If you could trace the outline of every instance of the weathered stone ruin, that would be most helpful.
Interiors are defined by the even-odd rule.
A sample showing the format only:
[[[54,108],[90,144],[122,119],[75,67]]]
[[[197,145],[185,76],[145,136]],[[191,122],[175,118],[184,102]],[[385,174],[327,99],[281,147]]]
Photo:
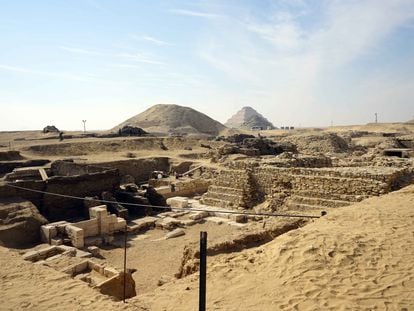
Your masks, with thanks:
[[[126,221],[122,218],[120,218],[113,214],[109,214],[105,205],[89,208],[89,213],[90,219],[78,222],[72,223],[65,221],[50,223],[41,227],[41,238],[43,242],[55,245],[59,245],[64,243],[64,241],[69,240],[72,245],[77,248],[82,248],[85,246],[96,245],[100,245],[113,239],[112,235],[117,232],[124,231],[126,227]]]
[[[10,247],[20,247],[29,245],[38,242],[40,239],[40,227],[48,222],[42,215],[41,215],[36,207],[29,201],[15,197],[8,198],[0,198],[0,245]]]
[[[124,297],[124,277],[125,279],[125,298],[131,298],[136,296],[135,282],[130,272],[125,273],[123,272],[119,272],[115,269],[110,267],[105,267],[104,265],[98,264],[90,260],[86,260],[66,268],[63,272],[76,279],[82,280],[98,290],[103,294],[111,296],[121,301]]]
[[[51,164],[50,169],[36,168],[22,171],[16,170],[4,177],[11,185],[33,189],[35,190],[77,197],[100,196],[103,191],[111,191],[116,189],[119,185],[119,173],[117,169],[107,168],[89,165],[79,164],[68,161],[56,161]],[[3,184],[0,188],[0,197],[22,197],[34,203],[45,217],[50,220],[60,220],[84,216],[84,207],[82,201],[66,197],[51,195],[39,192],[32,192],[21,189],[9,187]]]
[[[18,168],[23,168],[35,166],[43,166],[51,161],[44,159],[26,159],[21,155],[19,151],[0,151],[0,177],[4,174],[9,173]]]
[[[258,163],[247,164],[244,162],[236,163],[232,167],[239,165],[239,169],[222,169],[200,201],[204,204],[221,207],[246,209],[267,199],[270,203],[269,209],[274,210],[287,209],[300,210],[314,208],[334,207],[345,206],[372,196],[377,196],[395,190],[412,181],[413,172],[410,168],[380,167],[320,167],[316,168],[284,167],[269,165],[258,165]]]

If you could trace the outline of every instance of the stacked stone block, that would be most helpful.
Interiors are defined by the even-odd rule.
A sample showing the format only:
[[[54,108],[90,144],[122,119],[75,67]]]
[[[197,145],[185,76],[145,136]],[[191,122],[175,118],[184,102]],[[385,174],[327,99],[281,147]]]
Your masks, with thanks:
[[[202,204],[230,208],[240,207],[247,208],[264,199],[269,199],[279,206],[271,206],[272,211],[280,208],[305,209],[310,208],[341,207],[370,197],[384,194],[399,188],[405,182],[412,177],[412,171],[406,168],[376,167],[327,167],[323,168],[283,167],[250,165],[246,171],[238,170],[222,170],[219,175],[202,198]]]
[[[252,177],[250,171],[234,170],[223,170],[218,175],[212,185],[208,187],[208,192],[202,196],[201,203],[207,205],[225,208],[250,208],[254,202],[254,187]]]

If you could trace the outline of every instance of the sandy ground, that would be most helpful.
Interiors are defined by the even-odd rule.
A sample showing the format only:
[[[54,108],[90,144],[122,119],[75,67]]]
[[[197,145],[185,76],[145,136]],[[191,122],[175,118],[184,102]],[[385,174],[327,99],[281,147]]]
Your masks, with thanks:
[[[24,261],[19,254],[2,247],[0,247],[0,263],[1,267],[0,274],[0,310],[40,310],[38,311],[50,310],[142,310],[140,307],[131,303],[125,305],[121,302],[112,301],[108,296],[102,295],[97,291],[91,288],[85,283],[81,281],[75,280],[62,273],[49,268]]]
[[[144,234],[134,235],[130,235],[128,240],[127,259],[127,267],[137,269],[133,276],[136,283],[137,291],[140,294],[152,291],[157,288],[159,279],[168,280],[174,279],[174,275],[178,272],[183,254],[184,246],[192,242],[197,243],[199,240],[199,231],[208,231],[210,240],[213,241],[232,232],[237,231],[237,229],[226,224],[218,225],[207,221],[206,223],[193,225],[184,229],[186,234],[180,237],[166,240],[162,239],[168,231],[157,229],[148,231]],[[119,269],[123,268],[123,240],[120,236],[115,243],[121,247],[103,250],[99,253],[105,258],[103,260],[111,266]]]
[[[377,198],[373,198],[354,205],[330,211],[329,215],[299,229],[291,231],[262,246],[236,253],[208,257],[207,310],[414,310],[414,186]],[[23,261],[19,255],[0,247],[1,281],[0,310],[98,310],[139,310],[140,306],[148,310],[197,310],[198,288],[198,274],[163,285],[152,291],[129,300],[126,305],[114,302],[90,288],[82,282],[73,280],[55,270]]]
[[[304,227],[290,232],[261,247],[229,255],[221,255],[209,258],[207,282],[207,309],[212,310],[414,310],[414,185],[410,187],[381,197],[367,200],[349,207],[340,208]],[[158,288],[155,292],[131,299],[142,305],[147,305],[150,310],[195,310],[198,302],[198,277],[194,275]]]

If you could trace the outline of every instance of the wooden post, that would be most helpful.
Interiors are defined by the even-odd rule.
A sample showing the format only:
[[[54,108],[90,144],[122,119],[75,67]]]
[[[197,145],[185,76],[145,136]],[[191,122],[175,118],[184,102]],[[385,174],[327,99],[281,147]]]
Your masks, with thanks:
[[[124,267],[123,284],[123,301],[125,304],[126,300],[126,262],[127,244],[127,234],[128,236],[127,227],[127,223],[125,226],[124,243]]]
[[[200,231],[200,269],[199,290],[199,311],[205,311],[206,309],[206,277],[207,249],[207,232]]]

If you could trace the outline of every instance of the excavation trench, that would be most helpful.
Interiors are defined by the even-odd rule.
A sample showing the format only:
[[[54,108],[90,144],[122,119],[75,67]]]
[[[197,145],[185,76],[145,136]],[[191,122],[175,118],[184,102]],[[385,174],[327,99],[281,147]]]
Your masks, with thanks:
[[[246,232],[241,234],[230,240],[225,240],[216,242],[208,246],[207,251],[207,256],[216,256],[216,255],[242,251],[242,250],[260,246],[273,240],[277,237],[286,233],[304,226],[309,220],[303,219],[297,219],[295,220],[287,220],[282,223],[279,222],[272,226],[251,232]],[[197,272],[199,269],[199,258],[200,256],[198,244],[192,243],[185,246],[184,249],[180,267],[175,276],[178,278],[182,278]]]

